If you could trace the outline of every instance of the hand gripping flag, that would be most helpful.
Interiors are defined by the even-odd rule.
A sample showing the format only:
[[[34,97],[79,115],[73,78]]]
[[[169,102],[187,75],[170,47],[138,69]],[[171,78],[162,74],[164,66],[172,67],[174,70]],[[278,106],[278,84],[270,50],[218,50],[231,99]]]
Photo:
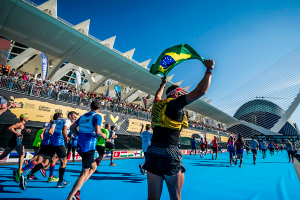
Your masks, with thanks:
[[[182,45],[177,45],[169,48],[164,51],[159,57],[156,62],[152,65],[150,69],[150,73],[155,74],[161,74],[166,78],[168,73],[177,65],[187,60],[193,59],[197,59],[201,61],[202,63],[206,60],[198,54],[194,49],[187,44],[180,44]]]

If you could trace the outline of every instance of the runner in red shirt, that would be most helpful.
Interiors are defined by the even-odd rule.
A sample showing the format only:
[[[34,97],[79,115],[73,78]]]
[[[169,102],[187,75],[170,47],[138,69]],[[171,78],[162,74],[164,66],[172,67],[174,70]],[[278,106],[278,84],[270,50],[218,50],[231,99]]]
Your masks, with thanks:
[[[214,154],[216,154],[215,160],[217,160],[218,150],[218,143],[217,136],[214,136],[214,140],[212,141],[213,143],[212,149],[213,149],[212,159],[214,159]]]

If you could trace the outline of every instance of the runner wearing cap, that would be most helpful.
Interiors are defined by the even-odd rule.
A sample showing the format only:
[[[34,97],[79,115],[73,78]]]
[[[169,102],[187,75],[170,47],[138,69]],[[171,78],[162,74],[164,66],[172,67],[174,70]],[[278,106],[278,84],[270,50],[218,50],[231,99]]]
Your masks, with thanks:
[[[14,134],[12,136],[8,143],[8,145],[5,149],[3,153],[1,154],[0,159],[1,160],[7,156],[13,149],[15,149],[19,155],[19,162],[18,169],[13,171],[14,179],[15,182],[19,183],[19,180],[22,173],[21,171],[24,158],[25,154],[25,150],[23,145],[22,143],[23,135],[26,133],[30,133],[31,131],[30,129],[26,129],[25,124],[27,121],[28,123],[29,118],[27,114],[21,114],[19,118],[20,122],[17,123],[9,127],[8,130]]]
[[[153,135],[151,141],[151,145],[148,147],[145,155],[146,161],[143,169],[147,170],[148,192],[148,199],[160,199],[164,181],[165,181],[168,188],[170,199],[181,199],[181,191],[183,186],[185,169],[182,163],[182,156],[180,151],[178,148],[178,144],[180,133],[182,129],[188,127],[188,121],[184,111],[184,107],[198,99],[206,93],[210,86],[212,72],[215,64],[213,60],[208,59],[203,62],[207,69],[206,73],[203,78],[194,90],[187,95],[179,86],[175,85],[170,86],[166,91],[167,99],[162,100],[161,98],[163,94],[166,83],[166,79],[162,77],[162,83],[156,93],[154,103],[153,102],[151,117],[152,115],[151,126],[153,130]]]
[[[147,149],[151,143],[151,140],[153,133],[151,130],[151,128],[150,124],[147,124],[146,127],[146,131],[142,132],[143,130],[144,125],[142,123],[142,127],[140,132],[140,136],[142,139],[142,149],[145,155],[147,150]],[[143,169],[143,167],[145,163],[144,163],[140,165],[139,164],[140,172],[145,175],[146,173]]]
[[[7,110],[11,108],[15,108],[16,107],[15,103],[10,103],[12,104],[8,105],[6,100],[1,96],[0,97],[0,115],[7,111]]]

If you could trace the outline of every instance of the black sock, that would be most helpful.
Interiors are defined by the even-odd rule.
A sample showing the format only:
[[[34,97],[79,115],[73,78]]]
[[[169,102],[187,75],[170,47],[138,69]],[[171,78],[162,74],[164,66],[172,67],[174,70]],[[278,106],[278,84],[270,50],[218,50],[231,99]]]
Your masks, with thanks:
[[[34,174],[42,168],[43,168],[43,165],[41,164],[36,165],[33,169],[32,169],[30,173],[33,174]]]
[[[59,182],[62,182],[63,181],[63,177],[65,172],[65,168],[59,168]]]

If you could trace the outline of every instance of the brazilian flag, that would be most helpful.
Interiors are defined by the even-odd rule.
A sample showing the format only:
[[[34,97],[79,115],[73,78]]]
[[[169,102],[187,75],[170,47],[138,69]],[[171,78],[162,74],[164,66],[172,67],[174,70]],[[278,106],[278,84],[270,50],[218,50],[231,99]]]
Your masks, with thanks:
[[[156,62],[152,65],[150,69],[150,73],[155,74],[161,74],[166,78],[168,73],[177,65],[187,60],[193,59],[197,59],[201,61],[202,63],[206,60],[198,54],[194,49],[187,44],[180,44],[182,45],[177,45],[169,48],[164,51],[159,57]]]

